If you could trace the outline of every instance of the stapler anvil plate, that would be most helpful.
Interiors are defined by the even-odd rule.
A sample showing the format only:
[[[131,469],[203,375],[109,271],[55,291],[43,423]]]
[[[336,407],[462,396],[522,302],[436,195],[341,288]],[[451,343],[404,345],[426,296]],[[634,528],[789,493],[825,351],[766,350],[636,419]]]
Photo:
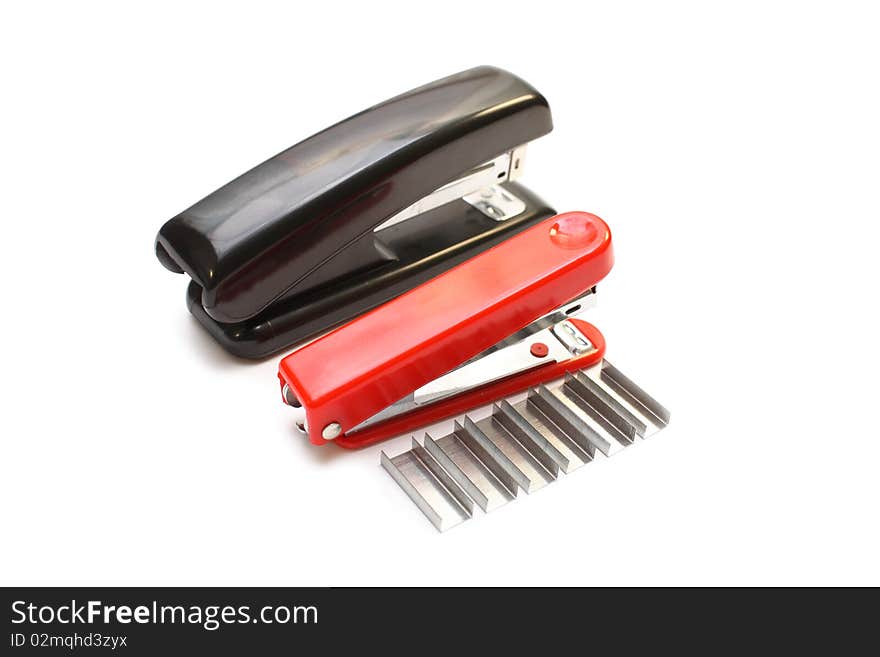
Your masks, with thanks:
[[[524,145],[553,129],[547,100],[527,83],[503,70],[481,66],[420,87],[352,116],[263,162],[168,221],[160,230],[155,243],[157,257],[171,271],[189,274],[188,303],[191,312],[220,344],[235,355],[258,359],[329,330],[419,285],[553,215],[553,209],[516,181],[523,169]]]

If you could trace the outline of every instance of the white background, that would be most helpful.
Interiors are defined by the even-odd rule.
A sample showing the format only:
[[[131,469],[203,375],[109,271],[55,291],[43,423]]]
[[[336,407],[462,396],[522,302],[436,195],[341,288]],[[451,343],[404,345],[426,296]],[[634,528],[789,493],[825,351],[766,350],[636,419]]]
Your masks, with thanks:
[[[184,585],[517,584],[880,584],[878,385],[877,256],[880,209],[880,21],[871,3],[582,3],[522,2],[221,4],[33,3],[4,7],[0,16],[3,354],[0,577],[3,584]],[[164,221],[251,166],[342,118],[412,87],[484,62],[507,68],[534,84],[551,101],[556,129],[531,146],[524,181],[561,210],[582,209],[602,215],[614,232],[617,261],[590,316],[609,339],[609,358],[672,409],[669,429],[609,460],[599,460],[528,497],[439,535],[379,465],[379,447],[355,453],[310,445],[296,434],[276,389],[277,357],[254,365],[227,357],[187,314],[184,279],[163,269],[153,256],[153,236]],[[409,446],[404,436],[383,446],[394,455]]]

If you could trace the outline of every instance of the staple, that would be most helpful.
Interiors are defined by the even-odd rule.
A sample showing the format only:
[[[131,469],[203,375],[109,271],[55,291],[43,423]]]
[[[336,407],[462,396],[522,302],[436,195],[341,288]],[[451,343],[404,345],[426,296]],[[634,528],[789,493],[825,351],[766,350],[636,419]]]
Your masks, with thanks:
[[[510,488],[496,475],[497,467],[494,462],[479,456],[454,432],[435,441],[430,435],[426,434],[424,440],[424,446],[447,471],[450,475],[484,512],[490,512],[516,498],[516,488]]]
[[[413,439],[412,450],[391,458],[382,450],[380,458],[382,466],[400,486],[439,531],[444,531],[471,518],[473,514],[473,502],[431,455]]]
[[[574,376],[567,375],[562,389],[567,398],[571,400],[582,410],[602,427],[606,432],[623,445],[630,445],[635,439],[636,435],[644,435],[646,428],[645,424],[631,413],[588,377],[579,374]]]
[[[607,360],[606,358],[602,363],[600,375],[602,382],[606,384],[624,400],[659,429],[665,428],[669,423],[671,415],[669,411]]]
[[[597,448],[604,453],[610,448],[610,444],[592,427],[580,417],[558,397],[543,385],[539,385],[529,396],[529,401],[549,418],[574,442],[589,456],[590,460],[594,457]]]
[[[391,459],[382,451],[381,460],[383,466],[438,529],[443,531],[472,517],[474,504],[489,512],[515,499],[518,488],[532,492],[556,480],[560,471],[567,473],[590,461],[597,450],[607,454],[610,446],[590,424],[564,401],[574,390],[607,413],[625,411],[620,417],[628,417],[629,410],[613,397],[608,399],[587,382],[576,380],[587,377],[582,372],[566,378],[553,388],[541,385],[531,390],[526,399],[514,406],[505,398],[492,405],[492,413],[475,423],[469,414],[455,422],[453,432],[435,440],[426,433],[423,447],[413,440],[412,450]]]

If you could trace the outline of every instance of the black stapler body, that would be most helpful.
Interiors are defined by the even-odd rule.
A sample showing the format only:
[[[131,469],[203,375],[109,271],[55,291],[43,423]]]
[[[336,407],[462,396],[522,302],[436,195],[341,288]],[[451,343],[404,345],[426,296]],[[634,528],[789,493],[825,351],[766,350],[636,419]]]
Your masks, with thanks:
[[[313,337],[393,298],[552,215],[556,212],[516,180],[523,170],[524,144],[552,130],[550,108],[542,95],[524,81],[501,69],[481,66],[425,85],[361,112],[297,144],[243,174],[167,222],[156,237],[156,255],[167,269],[189,275],[188,302],[190,311],[226,350],[244,358],[261,358]]]

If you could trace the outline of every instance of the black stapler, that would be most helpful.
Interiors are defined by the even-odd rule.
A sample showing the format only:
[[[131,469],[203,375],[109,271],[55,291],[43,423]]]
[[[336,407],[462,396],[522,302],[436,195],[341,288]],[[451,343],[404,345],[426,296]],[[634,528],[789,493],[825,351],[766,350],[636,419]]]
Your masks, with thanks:
[[[477,67],[422,86],[355,115],[279,153],[214,192],[164,224],[156,238],[156,255],[168,270],[189,275],[188,304],[190,311],[226,350],[243,358],[262,358],[328,330],[382,304],[552,215],[554,210],[516,180],[523,170],[524,144],[552,130],[551,112],[544,97],[520,78],[494,67]]]

